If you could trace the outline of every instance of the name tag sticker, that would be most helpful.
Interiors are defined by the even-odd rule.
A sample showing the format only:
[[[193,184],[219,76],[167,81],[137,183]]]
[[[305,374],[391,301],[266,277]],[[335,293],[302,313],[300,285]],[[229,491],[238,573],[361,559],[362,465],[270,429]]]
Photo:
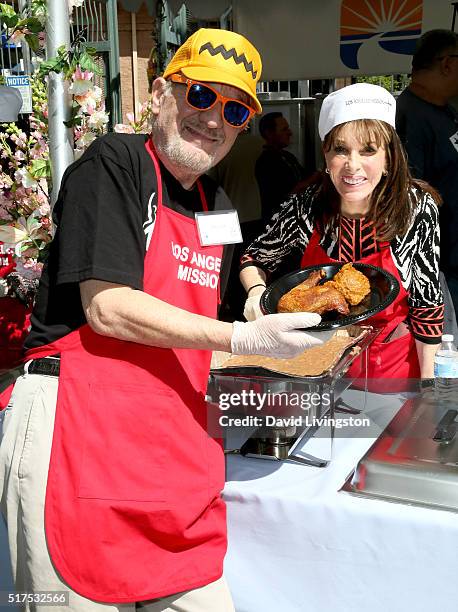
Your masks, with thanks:
[[[241,243],[243,240],[237,210],[228,210],[226,211],[217,211],[201,212],[195,213],[195,217],[197,225],[200,242],[201,246],[219,245]]]
[[[450,141],[456,150],[458,151],[458,131],[450,137]]]

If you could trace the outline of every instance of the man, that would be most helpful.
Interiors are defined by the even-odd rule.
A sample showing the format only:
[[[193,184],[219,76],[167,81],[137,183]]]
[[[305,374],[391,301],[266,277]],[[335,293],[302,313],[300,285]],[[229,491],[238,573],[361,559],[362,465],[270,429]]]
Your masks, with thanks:
[[[239,280],[238,261],[244,248],[262,231],[261,210],[261,201],[258,187],[254,179],[255,173],[255,164],[262,150],[263,142],[259,136],[252,134],[252,124],[248,129],[242,130],[230,152],[210,171],[210,175],[224,190],[229,197],[233,206],[237,210],[241,227],[243,242],[235,246],[233,257],[233,264],[229,275],[226,294],[223,302],[221,315],[226,320],[232,321],[241,318],[245,299],[245,292]]]
[[[440,208],[441,240],[441,264],[453,301],[455,313],[458,313],[458,113],[448,102],[458,94],[458,34],[448,30],[430,30],[420,38],[412,62],[412,76],[410,85],[397,99],[396,128],[405,146],[413,175],[428,182],[439,191],[444,202]]]
[[[267,222],[299,182],[305,178],[305,171],[293,154],[284,149],[290,145],[292,134],[288,121],[283,116],[281,112],[274,112],[264,115],[259,121],[259,131],[265,142],[262,152],[255,165],[255,173],[261,197],[262,215],[263,222]]]
[[[28,338],[25,371],[17,381],[5,416],[0,452],[0,482],[3,486],[2,511],[7,521],[15,587],[19,592],[64,591],[71,604],[54,607],[56,611],[96,612],[117,610],[154,612],[168,610],[223,612],[233,610],[229,591],[221,576],[226,544],[225,507],[220,495],[224,482],[224,460],[220,445],[206,434],[205,394],[212,349],[247,354],[293,355],[322,341],[297,329],[316,324],[321,317],[307,313],[264,317],[261,322],[232,324],[216,320],[219,293],[228,264],[224,246],[238,230],[226,196],[208,178],[200,176],[226,154],[252,114],[261,110],[255,91],[262,67],[258,52],[244,37],[232,32],[201,29],[185,42],[152,88],[153,127],[151,136],[111,134],[96,141],[83,157],[66,171],[55,211],[57,231],[43,276]]]

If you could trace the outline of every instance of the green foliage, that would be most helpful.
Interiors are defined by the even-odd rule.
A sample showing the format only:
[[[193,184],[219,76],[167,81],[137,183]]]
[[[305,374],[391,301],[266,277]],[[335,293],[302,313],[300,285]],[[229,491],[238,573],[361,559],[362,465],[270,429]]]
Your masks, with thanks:
[[[39,42],[37,36],[36,36],[32,34],[26,34],[25,36],[25,40],[33,52],[36,53],[39,51],[40,47]]]
[[[69,120],[68,121],[64,121],[64,125],[67,127],[73,127],[77,126],[78,127],[82,125],[82,118],[79,114],[80,107],[77,103],[73,103],[71,111],[71,116]]]
[[[49,159],[34,159],[30,165],[29,171],[31,175],[34,179],[47,178],[51,176],[51,168],[50,164]]]
[[[43,31],[44,15],[39,8],[39,14],[34,15],[33,11],[33,7],[27,11],[25,11],[20,15],[16,12],[13,6],[4,3],[0,3],[0,23],[4,24],[9,31],[10,39],[16,31],[22,33],[27,43],[35,53],[39,50],[38,34]]]
[[[57,56],[40,64],[39,73],[42,78],[46,76],[51,72],[59,73],[62,72],[66,78],[70,78],[79,64],[82,70],[87,70],[101,76],[102,72],[94,61],[94,58],[97,52],[95,48],[89,47],[84,47],[81,42],[75,42],[69,50],[62,46],[58,48]]]
[[[42,19],[46,18],[47,14],[47,0],[32,0],[31,3],[31,14],[36,17],[38,16]]]
[[[39,33],[43,30],[43,26],[40,20],[34,17],[29,17],[29,18],[22,20],[18,22],[18,26],[20,26],[23,22],[26,27],[26,29],[35,34]]]
[[[64,45],[63,45],[58,48],[57,52],[57,56],[49,60],[45,61],[40,64],[39,71],[39,77],[43,78],[51,72],[59,73],[62,72],[67,72],[69,69],[69,53],[66,49]]]
[[[94,73],[101,76],[102,72],[97,65],[94,60],[94,56],[96,55],[96,49],[90,47],[86,47],[80,54],[78,59],[77,64],[79,64],[83,70],[87,70]]]
[[[19,21],[19,17],[12,6],[4,3],[0,3],[0,22],[5,24],[7,28],[14,28]]]
[[[396,91],[402,91],[405,87],[407,83],[407,75],[399,74],[397,75],[366,76],[360,76],[356,77],[356,82],[361,83],[366,83],[378,85],[385,88],[390,92]]]
[[[8,4],[4,3],[0,3],[0,13],[4,19],[4,17],[9,17],[16,16],[16,12],[12,6]]]

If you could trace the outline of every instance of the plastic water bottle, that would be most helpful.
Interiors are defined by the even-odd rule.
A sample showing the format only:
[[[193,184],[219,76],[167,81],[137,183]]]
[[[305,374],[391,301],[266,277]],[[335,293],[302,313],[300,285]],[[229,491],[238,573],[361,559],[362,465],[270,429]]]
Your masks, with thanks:
[[[442,335],[442,342],[441,347],[437,352],[435,356],[434,365],[435,387],[438,399],[445,400],[454,401],[458,404],[458,352],[454,344],[454,335]]]

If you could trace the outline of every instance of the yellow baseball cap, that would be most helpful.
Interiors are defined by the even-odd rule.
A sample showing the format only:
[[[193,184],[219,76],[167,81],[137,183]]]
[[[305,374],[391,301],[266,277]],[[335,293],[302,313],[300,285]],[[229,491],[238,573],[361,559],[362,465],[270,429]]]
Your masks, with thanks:
[[[201,28],[187,39],[183,45],[179,48],[164,71],[163,78],[179,72],[190,79],[206,82],[220,83],[236,87],[246,93],[252,99],[254,107],[257,113],[262,113],[262,108],[256,96],[256,85],[260,78],[262,69],[261,57],[255,47],[244,37],[237,33],[225,30]]]

